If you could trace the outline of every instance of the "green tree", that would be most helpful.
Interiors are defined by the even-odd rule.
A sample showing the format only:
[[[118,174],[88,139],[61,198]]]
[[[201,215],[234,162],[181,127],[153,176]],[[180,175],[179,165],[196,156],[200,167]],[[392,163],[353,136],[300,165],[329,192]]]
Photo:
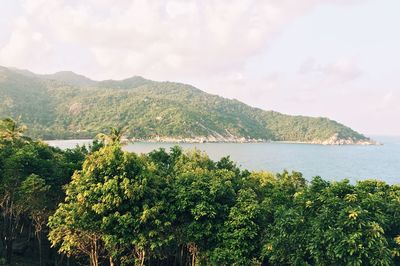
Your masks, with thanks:
[[[95,266],[99,265],[99,259],[105,255],[104,242],[102,238],[101,224],[102,218],[98,213],[99,204],[98,200],[101,195],[102,190],[97,187],[105,183],[108,176],[112,177],[118,169],[119,165],[118,163],[122,153],[119,146],[107,146],[89,155],[88,155],[83,165],[82,171],[75,172],[70,183],[66,186],[66,195],[65,202],[60,204],[54,215],[50,216],[49,223],[50,231],[49,238],[53,246],[59,246],[59,253],[64,253],[68,255],[77,256],[85,255],[89,257],[90,265]]]
[[[20,212],[28,215],[28,216],[33,222],[35,230],[35,234],[38,241],[39,255],[39,265],[43,265],[42,258],[42,233],[44,228],[47,223],[50,212],[49,208],[50,204],[48,202],[49,199],[47,195],[50,189],[50,185],[46,185],[46,181],[42,178],[35,174],[31,174],[22,182],[18,192],[18,204],[19,208],[21,208]]]
[[[181,155],[174,166],[176,175],[174,198],[174,213],[176,213],[178,226],[176,234],[180,248],[187,250],[191,258],[191,265],[207,262],[212,251],[216,247],[218,233],[224,225],[225,220],[229,214],[229,208],[234,204],[235,194],[233,183],[232,181],[235,177],[235,173],[225,169],[216,169],[215,164],[205,155],[197,151],[193,151]]]
[[[70,161],[75,156],[69,156],[59,149],[53,148],[40,141],[36,141],[22,135],[24,127],[17,125],[12,119],[6,119],[0,132],[4,133],[0,139],[0,212],[2,219],[0,222],[0,230],[1,238],[7,263],[11,263],[14,242],[18,240],[20,245],[27,248],[30,231],[29,228],[34,228],[39,247],[39,252],[42,253],[42,235],[44,230],[46,230],[47,217],[54,209],[60,200],[64,198],[64,194],[62,190],[62,186],[69,182],[71,173],[76,169],[80,167],[79,158],[74,158],[74,162]],[[76,156],[79,152],[73,152]],[[42,258],[40,253],[38,259]]]
[[[220,233],[220,240],[218,246],[213,253],[214,259],[218,265],[250,265],[256,262],[260,257],[259,251],[261,234],[260,230],[261,214],[262,216],[261,205],[255,192],[251,188],[246,189],[244,188],[238,191],[238,195],[234,206],[231,207],[227,220],[225,221]]]
[[[388,222],[395,217],[394,213],[398,213],[399,206],[393,206],[394,201],[399,197],[391,192],[388,185],[374,181],[363,181],[354,186],[347,180],[331,183],[317,177],[312,180],[311,185],[295,193],[291,203],[279,207],[275,213],[274,222],[268,227],[267,240],[264,245],[264,256],[273,264],[320,265],[393,265],[397,255],[398,245],[394,243],[395,239],[397,222]],[[393,231],[389,235],[387,231]],[[390,209],[391,204],[394,209]]]
[[[59,252],[71,255],[87,255],[91,265],[98,265],[102,257],[108,256],[111,263],[130,263],[132,258],[139,265],[144,265],[146,260],[168,241],[167,229],[170,225],[169,218],[166,211],[166,204],[163,198],[166,184],[164,180],[157,175],[156,166],[145,156],[141,157],[131,153],[123,152],[118,142],[108,145],[93,153],[88,155],[81,171],[75,173],[71,182],[66,189],[66,201],[60,205],[57,211],[50,219],[49,225],[51,230],[49,237],[54,246],[59,246]]]
[[[122,143],[122,140],[123,136],[127,131],[127,129],[125,128],[120,128],[110,127],[110,131],[108,134],[102,133],[98,134],[96,137],[96,139],[100,140],[105,145],[113,145]]]
[[[20,119],[16,120],[14,120],[10,118],[6,118],[0,121],[0,139],[4,141],[25,140],[29,140],[29,138],[24,136],[24,132],[26,131],[27,127],[24,125],[20,124]]]

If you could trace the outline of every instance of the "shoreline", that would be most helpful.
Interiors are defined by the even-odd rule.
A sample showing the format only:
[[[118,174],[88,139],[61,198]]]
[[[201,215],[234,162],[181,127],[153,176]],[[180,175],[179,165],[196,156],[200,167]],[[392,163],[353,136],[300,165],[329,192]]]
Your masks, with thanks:
[[[130,143],[147,143],[180,144],[197,144],[220,143],[218,144],[227,143],[233,144],[260,143],[265,143],[288,144],[300,144],[311,145],[334,146],[380,146],[384,144],[372,140],[364,141],[342,140],[338,140],[334,142],[324,141],[282,141],[270,140],[240,139],[218,140],[190,139],[180,139],[168,138],[166,139],[123,139],[123,141]],[[44,142],[69,141],[91,141],[94,139],[80,138],[74,138],[72,139],[43,139]]]

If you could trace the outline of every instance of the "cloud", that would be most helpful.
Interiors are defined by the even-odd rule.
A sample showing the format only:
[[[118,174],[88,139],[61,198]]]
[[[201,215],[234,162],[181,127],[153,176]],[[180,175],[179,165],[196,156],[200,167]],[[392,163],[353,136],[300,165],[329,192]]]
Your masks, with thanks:
[[[342,83],[351,81],[357,79],[362,73],[361,68],[357,65],[355,61],[350,59],[345,58],[339,59],[332,63],[318,64],[314,58],[309,58],[303,62],[298,71],[298,73],[303,75],[316,74],[322,76],[322,79],[326,79],[332,83]]]
[[[334,3],[338,0],[304,0],[300,1],[282,0],[221,0],[217,1],[149,0],[118,1],[108,0],[90,0],[86,1],[68,0],[27,0],[22,2],[23,13],[19,19],[27,23],[15,23],[13,32],[6,45],[0,48],[0,64],[13,65],[19,67],[28,67],[34,70],[58,68],[67,62],[71,68],[91,65],[90,69],[73,69],[97,78],[123,78],[134,74],[138,74],[157,79],[180,79],[200,76],[221,75],[240,72],[250,57],[258,55],[288,23],[307,12],[317,5],[325,3]],[[87,56],[77,58],[74,53],[78,50]],[[70,59],[86,60],[86,62],[74,62]],[[64,48],[74,46],[70,52]],[[328,71],[334,71],[342,66],[337,67]]]
[[[30,65],[33,63],[43,63],[43,58],[47,56],[52,48],[50,43],[45,40],[42,33],[31,28],[27,20],[23,17],[19,17],[15,22],[15,30],[11,34],[7,44],[3,46],[0,52],[0,61],[6,65],[20,65],[18,66]]]
[[[400,107],[398,104],[400,100],[400,91],[391,90],[389,89],[385,89],[381,95],[375,95],[375,99],[376,103],[374,111],[377,112],[394,112],[392,111],[398,112],[400,111]]]

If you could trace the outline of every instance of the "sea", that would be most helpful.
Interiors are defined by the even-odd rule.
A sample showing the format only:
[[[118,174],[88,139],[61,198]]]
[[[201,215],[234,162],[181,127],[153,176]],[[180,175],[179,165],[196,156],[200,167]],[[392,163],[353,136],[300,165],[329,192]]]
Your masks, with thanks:
[[[367,146],[349,145],[337,146],[306,144],[278,143],[279,142],[263,143],[182,143],[178,144],[170,143],[149,143],[145,142],[131,143],[124,146],[125,151],[140,153],[147,153],[153,150],[161,148],[168,150],[175,145],[180,145],[184,150],[194,149],[198,149],[207,153],[211,159],[218,160],[222,157],[229,156],[237,165],[243,169],[254,170],[258,171],[263,170],[275,173],[284,171],[284,170],[301,172],[305,178],[310,179],[315,176],[319,176],[327,180],[336,181],[347,178],[352,182],[368,179],[377,179],[385,181],[390,184],[400,184],[400,136],[372,136],[373,139],[379,141],[382,145]],[[49,145],[63,149],[72,148],[78,145],[88,145],[92,140],[54,140],[48,141]]]

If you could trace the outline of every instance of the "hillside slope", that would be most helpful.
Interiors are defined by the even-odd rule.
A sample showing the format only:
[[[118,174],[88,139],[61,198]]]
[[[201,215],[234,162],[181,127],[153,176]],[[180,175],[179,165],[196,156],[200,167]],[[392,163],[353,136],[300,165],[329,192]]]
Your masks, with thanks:
[[[190,141],[265,141],[269,140],[332,144],[372,144],[369,139],[347,127],[329,119],[286,115],[272,111],[266,111],[249,106],[236,100],[232,100],[209,94],[191,86],[179,83],[151,81],[138,76],[119,81],[112,80],[95,81],[71,72],[60,72],[50,75],[38,75],[28,71],[0,67],[0,117],[21,117],[22,121],[29,126],[31,135],[47,139],[82,138],[90,138],[111,126],[129,128],[128,137],[144,140],[177,141],[185,140]]]

